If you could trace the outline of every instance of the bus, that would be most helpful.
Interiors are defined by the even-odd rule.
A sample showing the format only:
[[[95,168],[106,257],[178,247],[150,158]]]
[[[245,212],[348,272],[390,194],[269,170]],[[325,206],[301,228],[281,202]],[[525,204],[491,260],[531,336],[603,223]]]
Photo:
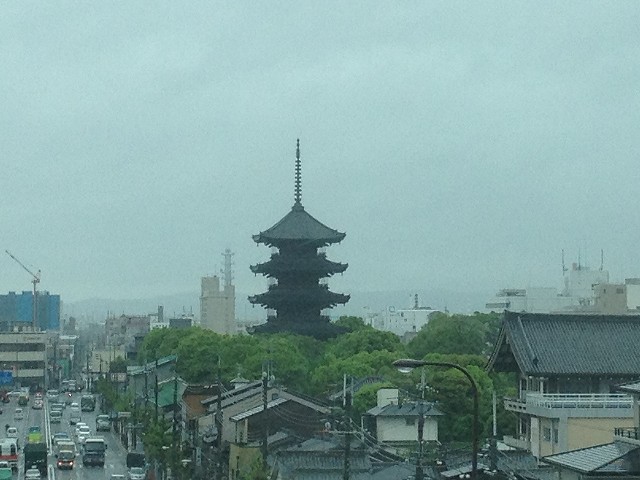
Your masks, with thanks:
[[[95,409],[95,403],[96,405],[95,397],[92,395],[84,395],[81,397],[80,408],[81,406],[81,411],[86,412],[93,412]]]

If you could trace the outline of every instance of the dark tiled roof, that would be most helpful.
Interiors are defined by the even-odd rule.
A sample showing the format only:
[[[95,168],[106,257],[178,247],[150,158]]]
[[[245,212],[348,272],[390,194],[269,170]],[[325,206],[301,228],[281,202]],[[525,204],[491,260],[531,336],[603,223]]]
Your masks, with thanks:
[[[320,246],[339,242],[347,235],[326,226],[307,213],[300,204],[295,204],[290,212],[278,222],[270,228],[252,237],[256,243],[263,243],[267,245],[277,245],[284,241],[297,241],[304,240],[311,241]]]
[[[640,394],[640,382],[636,381],[636,382],[619,385],[615,388],[618,390],[626,393],[638,395]]]
[[[509,361],[511,355],[522,373],[535,375],[640,375],[640,363],[636,348],[640,343],[640,316],[632,315],[553,314],[514,313],[505,311],[502,328],[487,369]]]
[[[624,442],[615,442],[613,443],[595,446],[548,456],[541,458],[544,462],[578,472],[583,473],[610,473],[614,472],[632,474],[636,475],[640,474],[640,446],[631,444]]]

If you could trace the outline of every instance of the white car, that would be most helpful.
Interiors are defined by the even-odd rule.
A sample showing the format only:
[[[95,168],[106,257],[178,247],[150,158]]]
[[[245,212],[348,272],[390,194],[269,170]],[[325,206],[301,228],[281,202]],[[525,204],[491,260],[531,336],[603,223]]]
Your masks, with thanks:
[[[40,475],[40,471],[36,468],[33,468],[33,467],[26,470],[25,475],[25,480],[40,480],[41,476]]]
[[[89,437],[91,434],[90,428],[87,426],[82,426],[78,431],[77,435],[77,439],[80,444],[83,444],[87,437]]]
[[[7,438],[18,438],[18,429],[15,427],[10,427],[6,429],[6,434]]]
[[[79,431],[82,427],[87,427],[88,429],[88,425],[84,422],[79,422],[77,423],[76,424],[74,434],[76,436],[78,435]]]
[[[14,419],[17,420],[23,420],[24,418],[24,413],[22,408],[16,408],[14,412]]]

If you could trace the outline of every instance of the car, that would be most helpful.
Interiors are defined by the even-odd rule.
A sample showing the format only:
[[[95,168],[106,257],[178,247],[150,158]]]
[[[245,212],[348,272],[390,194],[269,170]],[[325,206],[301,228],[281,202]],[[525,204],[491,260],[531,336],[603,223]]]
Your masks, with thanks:
[[[35,399],[32,405],[32,409],[37,410],[42,410],[44,406],[44,404],[42,400],[39,400]]]
[[[23,420],[24,418],[24,413],[22,408],[16,408],[14,412],[14,419],[17,420]]]
[[[64,403],[65,405],[69,405],[72,403],[73,397],[72,393],[71,392],[67,392],[64,397]]]
[[[73,469],[76,454],[72,451],[67,450],[63,450],[58,453],[56,462],[58,469]]]
[[[18,430],[16,427],[12,427],[10,426],[6,428],[6,437],[9,438],[18,438]]]
[[[7,395],[11,398],[18,398],[21,394],[22,392],[19,390],[12,390],[14,391],[10,391]]]
[[[40,477],[40,472],[37,468],[33,467],[32,467],[25,471],[25,480],[40,480],[41,476]]]
[[[59,391],[55,389],[49,389],[46,394],[47,399],[54,401],[57,401],[59,396]]]
[[[77,436],[76,434],[77,439],[80,443],[84,443],[84,440],[91,435],[91,431],[89,427],[87,426],[82,426],[77,431]]]
[[[127,476],[128,480],[145,480],[146,477],[146,473],[143,467],[132,467],[127,471]]]
[[[75,436],[77,436],[79,432],[79,430],[83,427],[87,427],[88,429],[88,425],[84,422],[78,422],[76,425],[75,431],[74,432]]]
[[[54,445],[62,441],[70,441],[70,437],[68,433],[66,432],[56,432],[53,436],[53,441]]]
[[[80,406],[78,402],[73,402],[70,404],[70,408],[71,410],[75,409],[80,410]]]
[[[60,410],[60,411],[64,410],[66,406],[65,405],[64,403],[57,402],[54,402],[50,403],[50,410]]]
[[[107,415],[101,414],[103,415],[98,415],[96,418],[96,431],[110,431],[111,429],[111,421],[109,415]]]

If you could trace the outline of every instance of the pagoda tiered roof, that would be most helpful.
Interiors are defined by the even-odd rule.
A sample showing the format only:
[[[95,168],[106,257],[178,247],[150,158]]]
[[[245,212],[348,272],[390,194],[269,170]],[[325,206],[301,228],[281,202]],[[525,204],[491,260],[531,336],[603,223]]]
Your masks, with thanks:
[[[311,290],[307,289],[287,288],[280,285],[275,285],[269,288],[267,292],[249,297],[249,301],[254,304],[259,304],[266,307],[279,309],[278,308],[284,306],[301,305],[310,308],[324,309],[349,302],[350,295],[335,293],[330,291],[324,286],[320,286]]]
[[[278,246],[291,241],[306,241],[311,245],[318,247],[340,242],[345,238],[346,234],[330,228],[319,221],[309,214],[299,202],[295,202],[290,212],[274,225],[268,229],[253,236],[253,240],[257,243],[261,243],[271,246]]]
[[[289,256],[284,257],[280,254],[273,254],[269,261],[255,265],[250,266],[251,271],[255,274],[263,274],[269,277],[278,277],[285,274],[293,274],[304,273],[321,278],[338,273],[342,273],[348,268],[348,264],[339,263],[327,260],[325,254],[321,253],[316,255],[293,258]]]

